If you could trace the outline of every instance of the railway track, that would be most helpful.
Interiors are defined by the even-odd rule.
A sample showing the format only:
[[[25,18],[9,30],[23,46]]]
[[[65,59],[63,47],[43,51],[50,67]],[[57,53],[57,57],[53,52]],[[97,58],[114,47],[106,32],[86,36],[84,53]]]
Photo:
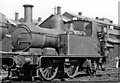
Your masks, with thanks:
[[[76,82],[83,82],[83,81],[87,82],[85,81],[90,82],[96,81],[99,82],[103,82],[101,83],[105,82],[109,82],[118,83],[118,80],[120,83],[120,74],[119,76],[120,73],[117,71],[120,69],[112,68],[113,69],[109,68],[104,71],[100,71],[96,72],[96,76],[89,76],[86,74],[81,74],[72,79],[65,77],[64,79],[60,79],[56,78],[50,82],[64,82],[62,83],[66,82],[70,82],[68,81],[73,82],[73,81]],[[24,83],[28,82],[29,83],[29,81],[23,81],[13,80],[15,81],[11,80],[6,80],[3,82],[8,83],[6,82],[10,83],[8,82],[14,83],[15,82],[19,83],[23,83],[26,82]],[[33,83],[46,82],[41,80],[36,79],[34,82],[31,83]]]
[[[112,63],[113,62],[106,64],[106,68],[105,71],[102,71],[100,70],[96,72],[96,76],[90,76],[84,73],[82,73],[76,76],[75,78],[71,79],[66,76],[62,79],[56,78],[53,80],[49,82],[64,82],[62,83],[66,82],[70,82],[68,81],[73,82],[73,81],[76,82],[84,82],[82,81],[87,82],[85,81],[90,82],[91,82],[91,83],[95,81],[97,81],[97,83],[101,82],[104,83],[104,82],[107,83],[105,82],[110,83],[120,83],[120,68],[116,69],[118,68],[115,68],[112,64],[111,66]],[[8,81],[8,83],[9,83],[11,82],[10,81],[12,82],[10,83],[22,83],[26,82],[25,83],[27,82],[30,83],[32,82],[24,81],[19,81],[19,79],[14,79],[16,80],[4,80],[5,82],[6,83],[7,83],[7,82]],[[46,82],[41,80],[37,78],[36,78],[34,82],[31,83],[33,83]],[[1,81],[2,77],[5,77],[5,73],[4,72],[4,76],[1,76],[0,74],[0,79]]]

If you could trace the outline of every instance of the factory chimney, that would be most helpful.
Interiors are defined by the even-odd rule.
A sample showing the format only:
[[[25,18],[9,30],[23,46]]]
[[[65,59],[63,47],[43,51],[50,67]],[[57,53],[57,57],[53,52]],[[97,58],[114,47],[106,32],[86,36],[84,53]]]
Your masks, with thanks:
[[[120,0],[118,3],[118,25],[120,25]]]
[[[42,20],[41,17],[38,17],[38,21],[40,22]]]
[[[98,20],[99,20],[99,17],[94,18]]]
[[[15,21],[19,21],[19,18],[18,20],[19,13],[16,12],[15,15]]]
[[[61,15],[61,7],[59,5],[57,8],[57,15]]]
[[[24,10],[24,22],[32,22],[32,9],[33,5],[31,5],[25,4],[24,6],[23,4]]]
[[[79,13],[77,14],[82,16],[82,12],[77,12]]]

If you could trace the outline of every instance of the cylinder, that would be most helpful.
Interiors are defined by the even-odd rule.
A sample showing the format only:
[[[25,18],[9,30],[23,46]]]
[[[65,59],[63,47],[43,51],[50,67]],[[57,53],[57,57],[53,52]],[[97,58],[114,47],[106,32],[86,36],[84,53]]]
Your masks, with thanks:
[[[25,4],[27,5],[23,5],[24,9],[24,22],[32,22],[32,9],[33,5],[31,5]]]
[[[16,12],[15,15],[15,21],[16,21],[20,20],[18,19],[19,13]]]

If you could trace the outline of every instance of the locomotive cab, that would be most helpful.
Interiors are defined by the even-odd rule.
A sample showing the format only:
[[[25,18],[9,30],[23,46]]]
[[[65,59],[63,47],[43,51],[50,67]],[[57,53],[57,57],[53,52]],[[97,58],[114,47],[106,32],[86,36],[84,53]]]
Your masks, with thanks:
[[[82,33],[83,36],[90,37],[92,36],[92,23],[88,21],[80,20],[71,20],[73,21],[69,22],[68,21],[69,29],[74,28],[72,30],[76,31],[76,32],[80,31],[78,32]],[[74,25],[71,25],[72,24]],[[76,34],[75,33],[75,35],[76,35]]]

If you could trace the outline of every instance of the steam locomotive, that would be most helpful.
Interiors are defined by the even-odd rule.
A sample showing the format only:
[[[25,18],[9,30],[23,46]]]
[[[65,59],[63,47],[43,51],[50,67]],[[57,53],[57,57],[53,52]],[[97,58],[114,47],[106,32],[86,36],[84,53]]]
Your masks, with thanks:
[[[12,75],[15,75],[20,79],[34,80],[35,77],[38,77],[44,80],[50,81],[51,80],[57,77],[62,78],[66,75],[70,78],[73,78],[82,72],[84,72],[90,75],[94,75],[97,70],[98,63],[100,58],[104,57],[105,53],[104,49],[105,49],[105,35],[104,27],[107,25],[112,25],[112,23],[108,23],[101,21],[93,19],[86,18],[82,16],[76,16],[79,18],[67,21],[67,22],[62,19],[66,16],[60,14],[59,11],[57,14],[53,15],[50,19],[49,26],[47,27],[48,28],[35,25],[33,23],[29,22],[17,25],[11,33],[11,40],[13,47],[12,52],[2,52],[2,67],[9,72],[8,77],[10,76],[12,71]]]

